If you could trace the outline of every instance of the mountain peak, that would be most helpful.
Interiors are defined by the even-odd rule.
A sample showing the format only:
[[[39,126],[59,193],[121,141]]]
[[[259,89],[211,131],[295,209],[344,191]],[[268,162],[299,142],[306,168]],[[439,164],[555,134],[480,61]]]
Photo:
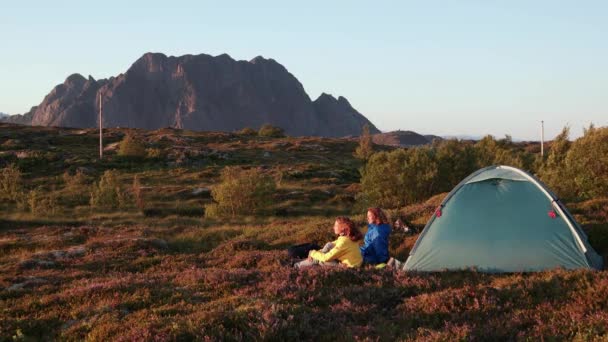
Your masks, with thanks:
[[[232,131],[248,127],[257,128],[267,123],[283,128],[288,135],[339,136],[358,135],[363,125],[370,124],[373,133],[375,128],[366,118],[350,106],[344,97],[335,97],[324,93],[313,102],[295,76],[274,59],[257,56],[249,62],[235,60],[226,53],[215,56],[205,54],[174,56],[167,56],[163,53],[147,52],[134,62],[124,74],[96,81],[90,75],[88,80],[79,74],[70,75],[64,84],[55,87],[32,113],[31,124],[49,126],[92,127],[96,126],[99,93],[103,93],[104,113],[104,125],[152,129],[170,126],[194,130]]]

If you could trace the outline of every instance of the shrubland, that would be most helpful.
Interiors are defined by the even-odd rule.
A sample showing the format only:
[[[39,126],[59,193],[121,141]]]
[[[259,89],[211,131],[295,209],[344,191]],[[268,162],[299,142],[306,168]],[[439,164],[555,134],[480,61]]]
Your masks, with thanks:
[[[540,273],[491,275],[472,272],[447,272],[431,274],[402,273],[374,268],[299,271],[289,267],[285,249],[292,244],[315,241],[321,244],[334,238],[331,227],[336,215],[349,215],[365,230],[364,205],[375,204],[386,208],[392,222],[399,218],[420,230],[446,194],[459,181],[478,168],[501,162],[522,168],[540,177],[556,191],[588,234],[591,245],[606,258],[608,254],[607,146],[607,128],[589,127],[583,137],[570,142],[567,129],[551,143],[542,161],[538,144],[486,137],[480,141],[445,140],[424,147],[401,149],[375,145],[367,161],[353,157],[359,140],[258,136],[250,131],[238,133],[196,132],[168,129],[152,131],[108,129],[104,138],[108,147],[99,161],[96,130],[29,127],[0,124],[0,340],[284,340],[288,339],[349,340],[600,340],[608,338],[608,277],[606,272],[552,270]],[[149,150],[155,149],[155,158],[124,158],[118,146],[131,133]],[[394,230],[390,242],[390,254],[404,260],[418,237]]]

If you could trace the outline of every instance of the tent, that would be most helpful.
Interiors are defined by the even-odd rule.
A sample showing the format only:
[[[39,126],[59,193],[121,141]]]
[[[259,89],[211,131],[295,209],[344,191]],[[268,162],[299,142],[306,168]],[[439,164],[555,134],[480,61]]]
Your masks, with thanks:
[[[506,166],[492,166],[478,170],[466,178],[449,193],[426,225],[413,248],[404,266],[405,271],[429,271],[475,269],[482,272],[518,272],[539,271],[561,267],[567,269],[602,269],[603,258],[595,252],[587,241],[587,236],[558,198],[537,178],[517,168]]]

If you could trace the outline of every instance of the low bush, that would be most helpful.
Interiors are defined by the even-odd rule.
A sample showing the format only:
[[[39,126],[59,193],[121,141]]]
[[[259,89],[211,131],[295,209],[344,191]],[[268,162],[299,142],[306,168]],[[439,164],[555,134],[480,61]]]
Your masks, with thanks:
[[[39,215],[46,216],[57,213],[58,209],[58,202],[54,190],[47,194],[44,193],[43,189],[40,187],[30,191],[26,197],[27,209],[34,214]]]
[[[23,192],[23,185],[22,174],[19,168],[15,164],[11,164],[4,168],[0,172],[0,199],[3,199],[12,201],[16,201]]]
[[[114,170],[106,170],[98,182],[94,184],[91,194],[90,204],[94,207],[115,208],[122,208],[127,206],[128,196],[119,182],[118,177],[118,172]]]
[[[212,217],[234,216],[245,214],[258,214],[267,209],[273,204],[273,197],[276,187],[275,181],[271,176],[263,174],[259,169],[254,169],[244,170],[237,167],[225,167],[221,174],[221,183],[215,186],[212,190],[213,199],[218,203],[205,206],[205,216]]]
[[[139,139],[132,134],[127,134],[119,144],[119,148],[118,155],[121,156],[128,157],[143,158],[147,156],[146,148],[144,143]]]
[[[258,134],[259,136],[264,137],[284,137],[285,135],[284,131],[282,128],[270,125],[271,124],[265,124],[259,129]]]
[[[255,129],[248,127],[246,127],[242,129],[238,131],[237,130],[237,134],[245,136],[253,136],[258,135],[258,131],[254,130]]]
[[[146,154],[146,157],[152,159],[160,159],[165,157],[165,154],[163,150],[158,148],[149,148],[145,150]]]

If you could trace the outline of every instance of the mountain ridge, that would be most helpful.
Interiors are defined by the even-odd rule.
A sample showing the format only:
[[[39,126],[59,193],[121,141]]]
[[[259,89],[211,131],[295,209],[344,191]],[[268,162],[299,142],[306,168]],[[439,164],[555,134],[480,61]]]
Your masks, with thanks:
[[[98,121],[99,94],[102,98],[104,127],[130,127],[148,129],[168,127],[208,131],[232,131],[247,127],[257,128],[268,123],[283,128],[287,134],[335,137],[360,134],[363,126],[368,123],[372,133],[380,133],[377,128],[342,96],[335,97],[324,93],[313,101],[305,91],[303,85],[282,65],[273,59],[257,56],[249,61],[235,60],[226,53],[213,57],[207,54],[175,56],[149,52],[141,56],[124,72],[114,77],[96,80],[90,76],[86,78],[80,74],[72,74],[50,91],[39,105],[27,113],[2,119],[7,122],[45,126],[80,127],[97,127]]]

